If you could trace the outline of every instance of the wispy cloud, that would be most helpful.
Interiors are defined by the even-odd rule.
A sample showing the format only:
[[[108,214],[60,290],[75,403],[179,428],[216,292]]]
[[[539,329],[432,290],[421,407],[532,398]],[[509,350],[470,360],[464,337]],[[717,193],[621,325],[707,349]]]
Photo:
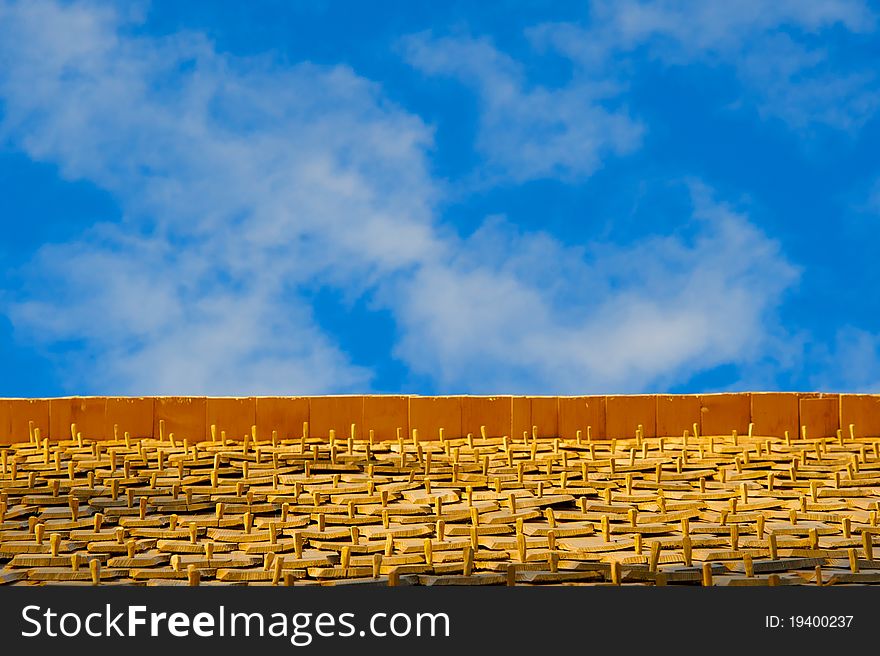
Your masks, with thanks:
[[[480,124],[477,147],[485,159],[488,171],[516,182],[549,177],[575,180],[589,176],[609,157],[629,153],[639,146],[645,128],[624,109],[606,106],[606,101],[617,94],[610,84],[584,81],[553,88],[530,84],[520,64],[501,52],[486,38],[454,37],[436,38],[426,32],[403,39],[403,49],[408,62],[426,74],[454,77],[471,86],[478,95],[480,107]]]
[[[841,392],[880,393],[880,339],[880,335],[847,324],[839,329],[830,345],[820,344],[815,345],[809,354],[813,372],[811,382],[816,388]]]
[[[594,243],[587,252],[565,246],[546,235],[523,234],[500,221],[489,222],[463,245],[453,260],[442,268],[424,266],[406,291],[399,315],[406,332],[398,350],[416,369],[438,377],[446,387],[512,391],[619,392],[667,388],[702,369],[726,363],[748,364],[773,351],[782,357],[784,333],[774,315],[783,293],[796,281],[799,272],[784,257],[777,244],[750,223],[747,216],[716,200],[704,185],[692,183],[692,216],[686,220],[696,235],[690,239],[672,236],[641,241],[624,248]]]
[[[880,217],[880,178],[877,178],[871,186],[867,193],[864,201],[859,204],[859,209],[873,214]]]
[[[593,0],[588,24],[556,23],[536,26],[528,32],[536,46],[553,47],[579,64],[585,75],[609,74],[613,57],[641,53],[670,65],[700,64],[731,67],[742,82],[746,104],[756,107],[763,117],[778,117],[800,131],[820,125],[851,131],[860,128],[880,108],[880,97],[873,85],[877,78],[874,69],[840,64],[829,36],[835,28],[856,35],[875,31],[877,20],[871,9],[862,0],[834,0],[826,2],[804,2],[796,0],[748,0],[736,2],[685,0],[662,0],[655,2]]]
[[[395,357],[449,391],[616,391],[661,388],[703,369],[727,362],[744,366],[776,349],[785,337],[774,316],[779,301],[798,276],[776,243],[753,225],[745,213],[719,201],[700,183],[691,183],[692,214],[681,218],[690,230],[621,247],[599,244],[569,247],[547,234],[520,231],[500,218],[490,219],[472,235],[460,236],[439,214],[442,187],[429,174],[431,131],[418,117],[388,101],[380,87],[345,67],[294,65],[222,54],[201,34],[142,35],[128,19],[102,6],[40,2],[0,5],[0,94],[4,107],[2,138],[37,161],[53,162],[65,178],[90,180],[115,195],[124,214],[120,222],[99,224],[76,241],[45,246],[26,271],[27,287],[7,310],[18,330],[41,343],[74,342],[73,357],[62,362],[70,387],[76,391],[160,393],[285,393],[369,389],[371,373],[355,365],[319,323],[308,300],[308,290],[327,285],[355,297],[367,294],[399,324]],[[546,170],[585,176],[597,151],[587,146],[578,158],[563,157],[563,141],[589,142],[594,129],[578,126],[573,105],[567,118],[546,128],[572,134],[548,139],[547,152],[512,164],[525,178]],[[480,78],[500,85],[531,107],[521,117],[510,100],[495,119],[526,136],[546,103],[571,99],[522,85],[514,65],[499,55]]]
[[[71,385],[143,391],[327,391],[366,386],[369,373],[355,366],[319,328],[301,292],[307,286],[321,283],[364,289],[371,281],[419,261],[434,246],[429,203],[434,193],[421,151],[432,135],[418,119],[384,101],[378,88],[344,67],[280,66],[269,60],[251,60],[222,56],[201,34],[183,33],[161,38],[140,36],[126,18],[103,6],[32,2],[4,5],[0,14],[0,89],[4,104],[2,136],[35,159],[56,163],[65,178],[90,180],[116,195],[126,216],[121,224],[100,226],[77,242],[46,247],[30,270],[42,280],[34,297],[10,308],[15,324],[41,340],[75,339],[84,343],[86,361],[100,364],[70,372]]]

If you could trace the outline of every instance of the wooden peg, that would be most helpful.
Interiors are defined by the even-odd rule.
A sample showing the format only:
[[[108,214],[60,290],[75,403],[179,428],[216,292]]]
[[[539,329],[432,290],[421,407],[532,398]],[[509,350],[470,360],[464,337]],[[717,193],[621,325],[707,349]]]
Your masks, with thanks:
[[[380,553],[374,553],[372,560],[372,577],[376,579],[380,578],[381,572],[381,568],[383,560],[383,555]]]
[[[479,534],[478,529],[476,525],[472,525],[470,529],[471,547],[476,551],[479,547]]]
[[[516,542],[518,555],[520,562],[526,562],[528,557],[528,549],[527,544],[526,537],[523,532],[519,530],[516,536]]]
[[[850,566],[851,572],[855,574],[859,573],[859,568],[858,555],[856,549],[850,547],[847,552]]]
[[[92,584],[96,586],[100,584],[101,574],[101,561],[97,558],[93,558],[89,564]]]
[[[622,568],[619,560],[612,561],[610,566],[611,580],[612,584],[616,586],[620,586],[622,577]]]
[[[702,565],[702,586],[709,587],[713,585],[713,576],[712,567],[711,563],[707,562]]]
[[[811,550],[819,550],[819,545],[818,532],[816,528],[810,528],[808,532],[810,547]]]
[[[506,568],[506,585],[511,587],[516,585],[516,565],[513,563],[509,563]]]
[[[865,557],[868,561],[873,561],[873,547],[872,534],[866,530],[862,530],[862,539],[863,549]]]
[[[754,578],[754,570],[753,559],[752,555],[748,553],[743,553],[743,561],[745,576],[748,578]]]
[[[552,507],[545,508],[544,514],[550,528],[556,528],[556,522],[555,513]]]
[[[198,586],[202,579],[202,576],[195,564],[189,564],[186,569],[186,579],[188,584],[192,587]]]
[[[659,562],[661,550],[661,543],[656,540],[651,542],[649,563],[649,568],[651,572],[656,572]]]

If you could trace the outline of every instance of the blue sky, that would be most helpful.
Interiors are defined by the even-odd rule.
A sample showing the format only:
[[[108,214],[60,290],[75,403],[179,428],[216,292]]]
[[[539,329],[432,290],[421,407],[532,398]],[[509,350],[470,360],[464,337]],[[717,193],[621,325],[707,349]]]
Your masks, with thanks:
[[[877,252],[880,217],[880,27],[877,6],[853,0],[704,2],[508,2],[490,3],[206,2],[0,2],[0,395],[122,394],[475,393],[603,393],[759,390],[878,391],[880,379],[880,263]]]

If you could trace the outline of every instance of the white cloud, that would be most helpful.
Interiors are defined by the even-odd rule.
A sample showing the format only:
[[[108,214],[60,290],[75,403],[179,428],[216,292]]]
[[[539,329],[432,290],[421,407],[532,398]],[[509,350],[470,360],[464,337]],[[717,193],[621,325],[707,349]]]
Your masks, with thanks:
[[[859,210],[868,212],[880,216],[880,177],[873,182],[868,191],[865,199],[857,205]]]
[[[694,63],[731,66],[742,82],[748,100],[765,117],[778,117],[800,131],[819,124],[846,130],[856,130],[874,115],[880,103],[874,70],[856,67],[853,71],[836,61],[831,39],[824,38],[836,27],[852,34],[868,34],[876,28],[876,16],[862,0],[833,0],[825,2],[805,2],[798,0],[744,0],[736,2],[688,0],[663,0],[647,3],[640,0],[605,1],[597,0],[591,3],[591,21],[586,27],[568,23],[538,25],[528,32],[536,46],[551,46],[581,64],[584,75],[613,74],[614,59],[646,47],[647,54],[672,66]]]
[[[390,310],[398,325],[397,357],[447,391],[620,391],[662,387],[707,367],[729,362],[746,366],[776,348],[782,332],[774,318],[776,305],[797,276],[776,243],[698,184],[692,185],[691,237],[671,235],[620,248],[596,243],[575,249],[541,233],[524,233],[494,217],[473,235],[462,238],[436,216],[442,189],[428,172],[432,134],[420,119],[385,100],[379,87],[344,67],[281,64],[220,54],[202,35],[183,33],[160,38],[139,35],[137,27],[105,7],[39,2],[0,5],[0,98],[5,108],[0,130],[5,141],[37,160],[54,163],[65,178],[89,180],[116,196],[124,215],[120,222],[99,224],[75,242],[45,246],[26,272],[29,290],[7,309],[18,331],[43,344],[79,344],[62,366],[71,390],[122,393],[293,393],[366,390],[371,373],[355,365],[316,321],[307,297],[310,289],[329,285],[354,298],[369,293],[379,308]],[[502,59],[491,64],[487,79],[500,83],[517,79]],[[510,93],[531,103],[536,92],[514,83]],[[583,174],[582,160],[555,163]],[[583,127],[562,125],[576,136]],[[522,160],[523,171],[540,169]]]
[[[517,182],[546,177],[577,179],[587,177],[600,167],[606,157],[627,154],[639,146],[644,128],[624,110],[608,108],[604,102],[614,90],[604,83],[573,83],[557,89],[530,85],[520,65],[494,47],[489,40],[460,37],[434,38],[424,32],[403,40],[404,52],[409,63],[424,73],[458,78],[475,89],[480,100],[480,125],[477,146],[492,174],[507,177]]]
[[[653,37],[667,37],[673,41],[672,47],[692,52],[737,51],[744,41],[757,33],[790,26],[808,32],[816,32],[837,23],[854,32],[862,32],[873,28],[874,19],[868,7],[860,0],[826,0],[822,2],[805,2],[801,0],[741,0],[733,3],[720,0],[663,0],[648,2],[641,0],[594,0],[591,4],[591,14],[601,33],[623,47],[633,47]]]
[[[819,389],[841,392],[866,393],[880,393],[880,335],[875,334],[853,326],[843,326],[837,332],[831,345],[827,346],[821,344],[813,347],[810,359],[817,372],[811,378],[811,383]]]
[[[17,326],[32,328],[40,339],[79,339],[102,365],[91,371],[71,371],[72,384],[140,391],[328,391],[366,386],[369,373],[352,364],[317,326],[300,290],[316,281],[363,290],[377,278],[419,261],[435,246],[430,203],[435,193],[421,152],[432,136],[420,120],[385,102],[377,87],[344,67],[292,66],[222,56],[199,34],[177,34],[164,38],[132,36],[125,19],[106,7],[32,2],[0,5],[0,91],[4,105],[2,136],[35,159],[57,163],[64,178],[90,180],[117,195],[126,217],[120,226],[102,226],[76,243],[47,247],[31,269],[44,280],[43,293],[10,309]]]
[[[779,347],[782,330],[773,317],[782,294],[796,281],[799,272],[783,258],[778,245],[753,226],[744,215],[715,200],[703,185],[692,185],[694,239],[670,237],[651,239],[624,248],[595,244],[589,253],[566,247],[546,235],[522,234],[497,221],[486,225],[461,247],[454,261],[441,267],[425,266],[404,293],[399,315],[405,333],[398,352],[415,368],[440,379],[446,387],[494,391],[627,392],[668,387],[705,368],[732,362],[747,365]]]

